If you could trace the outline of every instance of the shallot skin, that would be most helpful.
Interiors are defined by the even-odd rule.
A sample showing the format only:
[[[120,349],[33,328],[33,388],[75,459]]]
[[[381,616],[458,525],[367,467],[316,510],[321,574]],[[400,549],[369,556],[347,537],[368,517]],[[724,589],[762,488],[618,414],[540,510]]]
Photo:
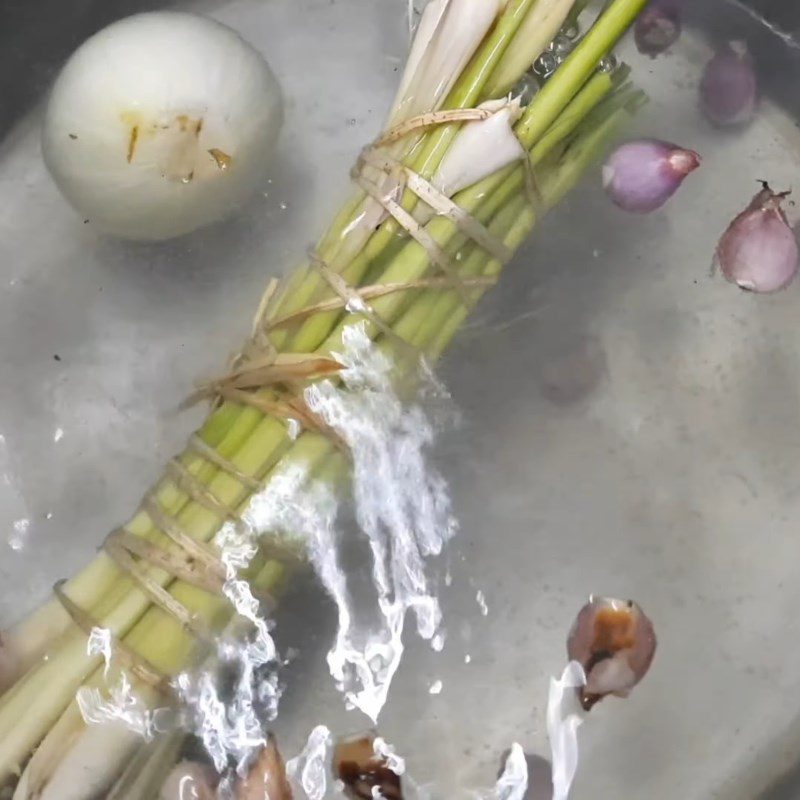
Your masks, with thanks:
[[[293,794],[287,778],[284,762],[277,745],[274,735],[270,733],[266,744],[256,760],[251,766],[246,776],[239,778],[236,785],[235,800],[262,800],[267,797],[271,800],[292,800]]]
[[[641,13],[637,19],[634,30],[634,37],[637,48],[640,52],[653,58],[661,54],[677,41],[680,36],[682,28],[681,15],[681,0],[652,0],[649,4]]]
[[[652,623],[635,602],[593,596],[577,615],[569,634],[567,642],[568,658],[581,664],[586,675],[586,685],[579,690],[580,700],[585,710],[589,710],[599,701],[608,695],[627,697],[630,692],[642,679],[649,669],[654,657],[657,643]]]
[[[773,293],[786,288],[796,275],[800,261],[797,240],[781,206],[788,193],[775,193],[765,183],[763,189],[755,195],[746,209],[736,216],[722,236],[716,249],[716,261],[726,279],[744,290],[759,293]]]
[[[663,206],[677,190],[687,175],[699,167],[701,162],[700,156],[695,152],[658,139],[642,139],[623,144],[614,151],[603,167],[603,185],[611,200],[619,207],[628,212],[642,214],[649,213]]]
[[[754,64],[746,44],[740,41],[733,41],[722,46],[705,66],[700,85],[700,101],[701,107],[707,118],[715,125],[723,127],[744,125],[752,119],[756,111],[758,99],[758,87]]]

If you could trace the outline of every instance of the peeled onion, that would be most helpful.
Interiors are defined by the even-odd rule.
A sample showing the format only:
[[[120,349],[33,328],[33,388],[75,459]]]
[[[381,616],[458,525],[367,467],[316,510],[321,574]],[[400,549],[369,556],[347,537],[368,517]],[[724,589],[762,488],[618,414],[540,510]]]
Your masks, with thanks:
[[[568,636],[567,648],[569,660],[576,661],[583,667],[587,683],[579,690],[582,706],[587,710],[607,695],[626,697],[648,671],[655,653],[656,639],[652,624],[638,605],[633,602],[593,596],[579,613]]]
[[[716,259],[726,280],[738,285],[741,289],[758,293],[770,293],[784,288],[792,281],[798,270],[799,257],[797,240],[781,206],[789,192],[775,194],[765,182],[762,190],[756,194],[746,209],[735,218],[720,239],[716,253]]]
[[[262,181],[282,123],[282,101],[277,81],[263,57],[233,30],[211,19],[183,12],[159,11],[135,15],[109,25],[86,41],[68,61],[56,81],[47,105],[43,131],[44,160],[62,193],[74,208],[96,228],[122,238],[156,240],[177,236],[229,215]]]
[[[622,144],[609,158],[603,168],[603,185],[613,202],[622,209],[634,213],[648,213],[662,207],[677,190],[687,175],[699,167],[701,159],[697,153],[664,141],[653,139],[643,139]]]

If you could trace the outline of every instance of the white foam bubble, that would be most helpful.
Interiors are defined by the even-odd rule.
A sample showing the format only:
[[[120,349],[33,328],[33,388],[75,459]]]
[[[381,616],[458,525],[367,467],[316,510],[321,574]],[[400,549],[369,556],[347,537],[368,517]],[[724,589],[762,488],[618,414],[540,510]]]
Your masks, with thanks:
[[[104,658],[104,677],[108,678],[108,672],[110,668],[112,655],[112,635],[109,629],[97,626],[94,626],[91,630],[87,642],[87,653],[89,656],[100,655]]]

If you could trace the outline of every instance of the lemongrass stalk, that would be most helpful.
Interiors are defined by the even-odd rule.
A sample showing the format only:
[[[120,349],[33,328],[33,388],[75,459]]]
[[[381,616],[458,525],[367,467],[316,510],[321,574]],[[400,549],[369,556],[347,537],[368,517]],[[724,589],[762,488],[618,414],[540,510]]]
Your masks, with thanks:
[[[528,149],[546,132],[595,70],[597,65],[635,18],[647,0],[614,0],[588,33],[577,49],[573,51],[526,108],[515,129],[523,146]],[[372,237],[366,247],[342,272],[344,279],[351,284],[360,284],[372,262],[396,235],[396,226],[387,221]],[[304,323],[292,339],[284,345],[289,349],[300,352],[317,347],[337,316],[333,311],[316,315]],[[430,177],[443,155],[439,148],[443,142],[450,143],[458,128],[455,124],[439,128],[411,167],[425,177]],[[488,191],[505,177],[498,173],[461,192],[454,200],[471,213],[477,199],[475,195]],[[451,222],[442,233],[455,235],[455,225]],[[471,193],[471,205],[465,206],[465,192]],[[561,78],[565,69],[567,78]]]
[[[271,456],[276,446],[280,447],[286,440],[285,431],[282,424],[275,425],[275,420],[261,420],[254,428],[254,436],[234,454],[241,463],[248,462],[256,465],[259,470],[264,463],[263,456],[263,449],[254,451],[250,446],[254,437],[264,441],[272,441],[274,446],[271,450]],[[195,521],[196,527],[190,529],[193,533],[202,522],[211,526],[212,530],[209,536],[213,533],[214,524],[218,527],[218,520],[214,520],[209,512],[190,503],[187,506],[185,517],[188,522]],[[218,482],[217,488],[226,490],[230,494],[242,494],[242,489],[230,476],[217,474],[210,483],[212,487]],[[120,612],[119,607],[114,607],[113,612]],[[15,700],[16,693],[12,693],[11,701]],[[69,649],[70,643],[66,641],[65,648]],[[33,676],[40,680],[42,675]],[[4,702],[3,713],[7,710]],[[147,625],[142,627],[147,630]],[[126,596],[125,601],[130,600]]]
[[[501,9],[498,0],[435,0],[424,11],[389,120],[389,128],[406,119],[424,112],[438,109],[460,76],[497,17]],[[429,11],[434,19],[425,18]]]
[[[558,171],[554,179],[549,180],[544,190],[547,206],[556,205],[567,192],[571,190],[579,180],[586,168],[597,159],[608,142],[630,117],[632,110],[628,107],[613,108],[609,115],[595,126],[586,128],[570,150],[570,157]],[[454,310],[440,330],[430,349],[430,357],[436,360],[450,343],[462,324],[467,313],[461,304],[455,303]],[[535,213],[531,207],[527,206],[520,215],[514,227],[506,239],[506,244],[513,248],[519,247],[528,236],[535,223]],[[498,262],[490,263],[486,266],[499,270]]]
[[[157,740],[141,748],[138,754],[128,765],[120,778],[105,800],[155,800],[160,797],[160,791],[165,777],[177,760],[185,737],[183,733],[174,733],[161,737]]]
[[[469,108],[476,104],[486,80],[515,35],[533,0],[510,0],[493,29],[453,88],[443,107],[448,108]],[[445,125],[434,129],[422,137],[418,156],[411,159],[411,167],[422,172],[420,159],[424,159],[430,170],[436,169],[459,125]],[[278,309],[280,314],[290,313],[312,301],[320,290],[327,287],[315,272],[309,272],[307,278]],[[341,271],[346,264],[360,254],[367,241],[339,236],[337,249],[330,251],[324,250],[319,253],[335,271]],[[396,227],[388,220],[369,239],[373,252],[383,249],[397,233]],[[291,335],[278,330],[274,343],[280,349]],[[296,335],[291,337],[293,343],[304,336],[302,329]],[[406,206],[411,205],[411,197],[406,194],[403,201]],[[330,232],[326,237],[326,241],[333,241]]]
[[[604,92],[613,84],[608,75],[598,74],[592,80],[588,86],[586,91],[582,93],[581,98],[587,100],[583,105],[590,106],[590,100],[596,100],[600,98]],[[575,119],[579,118],[578,107],[582,104],[576,100],[576,109],[571,113],[564,115],[569,124],[565,124],[561,129],[561,134],[565,134],[569,131],[569,126]],[[142,601],[137,609],[137,613],[143,613],[146,604]],[[540,157],[546,153],[546,148],[540,148]],[[518,179],[518,184],[521,185],[522,180],[520,172]],[[137,617],[131,617],[131,624],[136,621]],[[102,618],[103,614],[97,614]],[[79,600],[76,596],[75,601]]]
[[[86,725],[75,699],[71,701],[40,745],[24,772],[13,799],[24,800],[30,796],[47,800],[89,800],[108,787],[118,777],[120,770],[141,744],[140,736],[122,726]],[[137,647],[137,651],[168,676],[173,676],[185,667],[189,654],[195,650],[195,641],[174,619],[155,608],[151,608],[137,633],[147,630],[147,638],[138,642],[135,635],[127,637],[126,644]],[[279,592],[284,579],[284,567],[276,561],[260,559],[261,565],[250,582],[253,591]],[[212,626],[215,615],[229,620],[231,611],[228,605],[206,594],[196,593],[194,610],[197,616]],[[162,698],[150,687],[139,684],[135,692],[146,708],[156,707]],[[185,603],[191,605],[191,596],[198,591],[184,584],[177,587],[175,597]],[[105,670],[99,667],[85,685],[101,689],[106,683]],[[235,618],[229,629],[230,635],[240,635],[246,627],[240,618]],[[69,787],[69,797],[60,796],[64,785]]]
[[[499,32],[501,31],[496,42],[489,42],[490,48],[489,47],[490,52],[498,52],[500,47],[504,46],[503,36],[507,34],[507,30],[501,32],[502,26],[498,26]],[[486,70],[491,70],[491,59],[477,59],[478,73],[481,69]],[[317,276],[312,276],[312,282],[318,282]],[[509,28],[516,22],[512,14],[512,21],[509,26]]]
[[[423,58],[428,51],[447,11],[450,0],[430,0],[423,9],[412,43],[389,116],[390,121],[397,117],[399,105],[407,98],[409,86],[416,76]]]
[[[599,62],[610,53],[623,31],[627,30],[649,0],[611,0],[587,34],[548,80],[526,109],[517,126],[518,135],[528,149],[555,121]]]
[[[23,674],[50,649],[64,631],[71,629],[72,621],[59,602],[52,599],[26,619],[2,634],[0,645],[3,651],[9,654],[10,668],[7,673],[0,674],[0,699],[6,688]],[[78,605],[90,612],[100,600],[109,599],[111,591],[121,598],[132,586],[102,552],[85,568],[69,581],[66,588],[67,592]],[[227,435],[223,440],[222,434],[235,409],[228,407],[214,413],[199,433],[205,441],[226,456],[234,453],[251,434],[261,416],[254,409],[247,409],[236,415],[236,423],[226,431]],[[205,486],[218,470],[198,456],[188,453],[182,459],[184,465]],[[189,498],[169,483],[164,483],[158,494],[158,500],[173,516]],[[140,513],[125,527],[132,532],[149,539],[163,540],[146,515]]]
[[[54,725],[24,771],[11,800],[85,800],[103,795],[117,778],[121,766],[129,762],[135,755],[143,741],[139,734],[120,723],[91,725],[87,727],[76,704],[72,703]],[[157,694],[151,690],[141,689],[138,693],[143,702],[152,706],[157,703]]]
[[[84,664],[93,662],[85,653],[85,638],[77,631],[71,659],[60,658],[40,665],[36,681],[27,680],[27,691],[12,697],[0,710],[0,785],[4,777],[4,770],[11,770],[37,742],[38,731],[45,730],[53,723],[60,712],[55,713],[51,702],[43,703],[44,707],[37,707],[34,693],[38,692],[40,698],[46,695],[39,687],[47,685],[51,693],[67,698],[71,697],[80,681]],[[169,673],[171,666],[184,663],[191,648],[191,639],[174,620],[157,608],[150,608],[131,634],[125,637],[125,643],[139,652],[156,666]],[[304,434],[293,447],[293,460],[298,463],[313,463],[319,459],[320,452],[330,448],[328,441],[316,434]],[[172,594],[196,613],[216,605],[216,600],[189,585],[178,584]],[[120,633],[113,620],[102,619],[99,623]],[[13,723],[27,708],[27,714],[21,729]]]
[[[596,85],[601,85],[602,83],[606,83],[610,80],[605,76],[602,77],[598,76],[596,80]],[[147,605],[143,598],[140,598],[139,608],[136,611],[140,611]],[[81,652],[79,654],[81,661],[85,658],[84,654]],[[42,680],[49,681],[49,678],[46,677]],[[79,643],[81,641],[81,637],[79,635],[78,639]],[[124,633],[124,630],[120,630],[119,633]],[[73,644],[74,647],[74,641]]]

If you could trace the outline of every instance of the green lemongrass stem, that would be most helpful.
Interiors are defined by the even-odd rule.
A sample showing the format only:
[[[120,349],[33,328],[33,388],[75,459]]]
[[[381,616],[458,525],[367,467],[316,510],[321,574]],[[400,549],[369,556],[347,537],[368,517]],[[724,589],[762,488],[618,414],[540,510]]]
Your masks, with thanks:
[[[547,153],[560,136],[566,135],[585,112],[587,108],[598,101],[613,85],[612,79],[607,75],[598,72],[565,112],[556,135],[551,135],[544,137],[540,145],[534,153],[534,163],[538,163]],[[145,599],[140,596],[140,601],[131,617],[131,625],[135,622],[148,606]],[[68,591],[75,601],[81,604],[81,596],[75,596],[71,584]],[[519,169],[516,178],[516,186],[522,186],[522,173]],[[477,193],[478,197],[489,190],[481,187]],[[95,616],[101,617],[105,615],[105,609],[101,609]],[[66,616],[58,605],[56,611],[61,615]],[[274,448],[274,444],[269,447],[271,453]],[[503,184],[510,188],[514,184]],[[124,591],[129,591],[131,587],[127,586]]]
[[[519,0],[519,6],[510,5],[498,24],[495,34],[481,54],[466,71],[465,75],[453,91],[453,96],[448,99],[447,107],[464,107],[474,102],[481,83],[491,71],[496,58],[509,43],[524,16],[521,12],[527,8],[523,0]],[[417,167],[424,173],[434,169],[441,157],[444,151],[437,149],[454,136],[458,126],[441,126],[432,138],[436,143],[423,150],[420,160],[425,156],[425,162]],[[583,67],[597,63],[591,61],[592,55],[597,49],[586,46],[586,41],[594,41],[593,28],[583,45]],[[308,324],[323,323],[320,319],[323,315],[316,315]],[[320,279],[314,273],[309,279],[319,286]],[[303,330],[296,335],[295,340],[303,338]],[[298,291],[295,296],[302,297],[302,292]],[[603,55],[610,45],[603,48]],[[550,81],[556,81],[556,75]]]
[[[472,72],[466,71],[457,84],[448,102],[449,108],[459,101],[459,95],[464,99],[460,102],[468,104],[478,94],[480,83],[491,70],[497,58],[508,44],[523,15],[521,11],[529,5],[529,0],[518,0],[519,9],[512,4],[506,9],[483,51],[470,65]],[[16,674],[24,672],[41,653],[43,644],[50,641],[70,623],[68,619],[56,606],[51,606],[28,624],[20,637],[15,637],[14,632],[10,634],[12,649],[21,651],[20,666]],[[345,211],[338,216],[336,222],[323,241],[338,243],[341,238],[341,232],[351,219],[359,205],[359,199],[345,206]],[[96,596],[102,596],[108,591],[108,585],[97,576],[85,583],[98,590]],[[293,286],[289,281],[286,290],[288,296],[297,298],[300,305],[304,304],[302,286]],[[318,276],[312,272],[305,280],[306,288],[311,291],[320,285]],[[174,515],[179,509],[162,497],[161,501]],[[94,605],[92,598],[82,598],[78,601],[89,608]],[[149,535],[158,535],[145,517],[142,522],[150,528]],[[182,497],[184,504],[189,498]],[[27,642],[26,652],[22,652]]]
[[[557,173],[554,180],[549,181],[545,190],[547,206],[554,206],[573,188],[589,165],[598,159],[608,142],[632,115],[632,107],[614,107],[611,112],[605,119],[599,120],[595,127],[587,129],[570,149],[570,157]],[[455,308],[441,328],[430,350],[430,357],[436,360],[450,343],[462,324],[467,314],[465,309],[452,298]],[[530,206],[526,206],[506,240],[507,247],[518,248],[529,235],[535,223],[535,212]]]
[[[64,800],[61,794],[63,785],[70,786],[70,800],[90,800],[103,790],[107,790],[142,743],[138,735],[123,726],[86,725],[74,697],[40,744],[25,770],[13,800],[24,800],[29,797],[44,800]],[[140,628],[148,630],[143,654],[166,675],[172,677],[185,668],[188,656],[194,649],[195,644],[191,636],[171,617],[152,607]],[[250,582],[253,592],[279,592],[284,579],[284,567],[277,562],[261,558],[262,565]],[[136,682],[136,694],[146,708],[155,708],[164,698],[151,687]],[[210,611],[219,599],[202,593],[198,597],[196,613],[211,624]],[[242,618],[234,616],[227,629],[228,636],[241,636],[249,624]],[[104,669],[99,666],[85,685],[101,690],[107,684]],[[188,603],[188,590],[181,597],[176,590],[176,597]],[[232,610],[228,607],[223,615],[230,621]],[[129,636],[125,644],[133,644],[134,636]],[[192,589],[184,584],[178,588]]]
[[[0,706],[5,689],[11,685],[59,641],[60,636],[72,628],[72,620],[58,601],[52,598],[27,618],[3,633],[0,639],[0,646],[10,661],[8,673],[0,674]],[[82,570],[67,583],[66,591],[80,607],[92,613],[99,601],[122,597],[134,586],[102,551]],[[199,433],[204,440],[226,457],[233,455],[252,433],[261,416],[255,409],[238,409],[228,406],[213,413]],[[157,493],[157,498],[168,514],[174,516],[190,498],[168,481],[163,481]],[[213,465],[190,451],[181,456],[181,462],[205,487],[218,471]],[[140,513],[125,527],[130,531],[150,541],[165,542],[163,535],[155,529],[147,515]]]
[[[526,108],[514,129],[524,148],[530,150],[533,145],[555,122],[560,114],[576,95],[602,59],[635,18],[647,0],[613,0],[577,48],[573,51]],[[397,235],[397,224],[388,219],[370,239],[363,251],[359,253],[341,273],[344,279],[353,286],[361,283],[371,264]],[[301,353],[309,338],[313,348],[322,340],[324,333],[338,316],[335,312],[325,312],[308,319],[284,347]],[[437,143],[428,145],[410,166],[425,178],[430,178],[442,157]],[[483,191],[491,191],[490,182],[499,182],[504,178],[500,171],[458,194],[453,200],[471,214],[476,195]],[[451,124],[435,132],[440,136],[447,136],[449,143],[459,127]],[[404,201],[408,207],[413,207],[413,199],[407,196]],[[468,195],[472,196],[473,206],[464,205]],[[439,142],[434,136],[430,142]],[[455,226],[451,222],[451,232]]]
[[[230,482],[233,482],[232,479],[229,479]],[[228,477],[226,476],[225,476],[226,478]]]
[[[553,103],[550,98],[559,96],[554,87],[569,83],[561,77],[568,72],[569,80],[577,84],[584,77],[587,66],[590,70],[604,54],[605,55],[623,29],[629,25],[645,0],[615,0],[604,13],[575,52],[550,80],[545,88],[529,107],[522,121],[520,134],[524,142],[527,137],[533,138],[537,126],[527,124],[532,117],[532,108],[543,103],[551,114],[558,114],[558,103]],[[499,46],[494,46],[485,61],[478,59],[475,63],[479,65],[474,70],[478,83],[491,60],[492,54],[499,52]],[[547,113],[541,113],[536,116],[539,129],[543,132],[547,126]],[[471,97],[469,90],[463,94],[465,104]],[[517,18],[513,14],[506,18],[513,20],[509,28]],[[462,87],[458,85],[454,91],[458,92]],[[550,103],[544,104],[543,96]],[[436,152],[434,146],[430,152]]]
[[[85,650],[85,636],[77,630],[71,651],[40,665],[33,676],[26,677],[25,690],[12,693],[0,711],[0,784],[38,741],[60,712],[60,706],[54,710],[52,699],[54,695],[69,700],[85,674],[86,665],[98,660],[87,657]],[[173,619],[157,608],[150,608],[124,642],[168,674],[172,665],[185,662],[190,649],[190,638]],[[302,434],[293,448],[294,460],[304,463],[314,463],[330,444],[319,434]],[[203,607],[216,606],[218,600],[192,587],[178,583],[172,594],[181,602],[197,614]],[[121,633],[115,619],[101,619],[98,624],[108,627],[117,635]],[[15,724],[22,714],[24,718],[21,727]],[[114,610],[118,613],[126,607],[124,603]],[[13,735],[1,735],[7,731],[13,731]],[[142,595],[137,590],[131,596]]]
[[[484,98],[500,97],[512,90],[519,80],[521,75],[529,68],[549,44],[562,27],[574,4],[573,0],[539,0],[532,13],[528,15],[520,29],[519,34],[506,51],[484,88]]]
[[[48,766],[48,772],[41,771],[35,785],[40,787],[52,778],[55,782],[59,775],[72,774],[76,768],[71,757],[59,766],[57,774],[52,772],[53,763],[60,763],[58,751],[64,741],[74,742],[69,751],[84,765],[89,753],[95,766],[104,765],[105,771],[102,775],[91,770],[91,785],[96,788],[100,782],[108,782],[109,774],[113,776],[112,765],[128,758],[136,740],[122,730],[116,734],[109,733],[101,741],[95,734],[96,729],[86,729],[82,735],[79,729],[85,729],[74,701],[45,739],[38,751],[43,757],[35,756],[31,763],[34,773],[42,759]],[[318,448],[316,455],[307,450],[291,461],[315,464],[321,461],[323,465],[318,478],[330,482],[346,473],[347,460],[322,437],[314,434],[314,441]],[[139,643],[139,649],[145,648],[145,655],[154,660],[156,654],[147,651],[148,645],[169,643],[169,656],[173,666],[184,663],[186,650],[183,646],[176,651],[172,638],[166,634],[166,628],[176,625],[172,619],[161,614],[158,621],[165,630],[160,633],[149,628],[144,641]],[[494,225],[496,235],[503,235],[518,216],[524,204],[524,198],[517,198],[516,202],[509,204],[498,216],[500,223]],[[428,335],[418,335],[424,329],[414,322],[407,332],[411,342],[424,349]],[[91,681],[95,685],[102,685],[102,673],[98,670]],[[474,254],[476,265],[486,260],[477,249]],[[148,691],[148,700],[156,699],[152,691]],[[126,644],[133,644],[132,637],[127,637]],[[156,666],[167,667],[163,661]],[[181,633],[181,638],[186,639],[186,634]]]
[[[14,691],[6,698],[0,712],[0,732],[13,730],[13,734],[0,739],[0,783],[7,777],[3,770],[10,770],[22,760],[58,715],[58,707],[52,703],[52,694],[68,698],[75,692],[83,677],[87,666],[98,660],[88,658],[85,652],[85,638],[81,632],[75,632],[69,651],[59,658],[42,663],[25,681],[26,691]],[[150,607],[129,636],[125,636],[125,643],[141,654],[157,667],[169,674],[171,663],[185,663],[190,651],[191,639],[172,618],[164,614],[160,609]],[[178,583],[173,592],[174,597],[199,616],[204,609],[213,608],[220,613],[221,599],[211,597],[193,587]],[[314,461],[314,448],[326,446],[328,442],[317,434],[303,434],[293,449],[301,461]],[[115,617],[98,619],[98,624],[108,627],[118,636],[125,635],[116,617],[126,611],[126,603],[132,601],[147,607],[147,600],[138,590],[131,593],[122,604],[114,609]],[[16,725],[15,721],[24,713],[23,725]],[[31,689],[37,694],[34,698],[28,693]],[[50,695],[42,690],[46,686]]]
[[[516,208],[512,206],[508,206],[507,211],[509,208],[511,212],[510,216],[515,219],[519,219],[520,213],[524,208]],[[192,587],[183,587],[190,591],[198,591],[196,590],[192,590]],[[148,640],[153,641],[152,637],[148,634]],[[326,441],[324,443],[326,447],[331,447]],[[165,618],[171,622],[173,621],[168,619],[170,618]],[[183,658],[182,654],[179,658]],[[155,609],[152,610],[155,611]],[[532,225],[532,220],[531,223]],[[161,637],[156,637],[159,638]],[[499,265],[498,266],[499,269]]]
[[[482,223],[485,216],[482,211],[498,192],[501,197],[523,189],[524,173],[522,167],[512,165],[501,170],[456,194],[454,202]],[[381,284],[395,279],[410,280],[421,277],[430,267],[427,251],[414,240],[405,242],[402,250],[393,257],[390,268],[374,281]],[[340,312],[326,312],[307,319],[303,326],[304,339],[299,344],[330,353],[330,346],[323,337],[335,339],[344,318]],[[424,227],[434,241],[447,251],[458,251],[467,238],[453,221],[446,217],[436,216]],[[582,99],[575,111],[561,127],[561,134],[568,130],[570,124],[576,124],[591,102],[596,102],[615,85],[616,79],[611,75],[596,72],[589,82],[591,89]],[[402,294],[374,299],[371,305],[377,314],[387,320],[391,319],[391,314],[407,300]],[[344,274],[344,279],[353,285],[362,282],[369,264],[356,260]],[[536,153],[532,163],[536,167],[548,148],[555,145],[555,135],[547,140],[547,145]],[[352,270],[357,266],[361,274],[353,275]],[[331,321],[336,321],[338,327],[331,329]]]
[[[86,651],[86,636],[77,629],[69,647],[61,651],[58,658],[40,663],[9,695],[0,710],[0,787],[10,778],[59,717],[91,669],[97,677],[98,657],[90,657]],[[175,618],[149,603],[140,590],[135,590],[107,617],[97,620],[97,624],[110,630],[165,675],[172,676],[187,663],[195,648],[195,639]],[[231,608],[226,598],[215,596],[187,584],[176,582],[171,594],[211,629],[219,629],[231,615]],[[140,616],[131,615],[124,621],[131,633],[124,637],[119,619],[127,610],[130,601],[146,604],[146,612]],[[284,567],[278,562],[270,559],[265,567],[275,584],[282,578]],[[131,616],[136,623],[131,625]]]
[[[498,19],[497,23],[473,57],[443,104],[443,108],[469,108],[476,104],[485,82],[514,36],[534,0],[510,0]],[[334,226],[323,238],[319,254],[335,271],[339,271],[362,250],[365,244],[364,237],[348,236],[344,233],[351,221],[346,219],[346,215],[339,215]],[[295,311],[312,302],[319,292],[328,287],[315,271],[309,269],[301,284],[293,287],[276,308],[281,315]],[[419,146],[413,149],[421,152],[434,170],[443,156],[458,126],[454,125],[433,129],[419,138]],[[388,221],[382,225],[380,230],[369,238],[381,237],[384,241],[396,235],[396,229],[389,227]],[[291,334],[283,331],[275,331],[274,343],[280,350]],[[422,155],[411,160],[411,165],[417,165]],[[444,128],[453,128],[447,134]],[[434,143],[426,146],[426,140]]]
[[[136,622],[147,606],[146,599],[142,597],[140,593],[135,592],[134,596],[139,595],[138,599],[139,601],[138,606],[135,611],[131,616],[130,620],[130,624]],[[75,651],[76,645],[82,648],[82,636],[77,636],[77,643],[74,639],[71,643],[73,655],[79,655],[83,661],[85,655],[81,650]],[[46,685],[50,683],[46,675],[42,678]],[[602,79],[598,78],[597,85],[601,85]],[[125,630],[120,630],[119,633],[123,634]]]
[[[417,309],[413,309],[415,320],[423,332],[431,331],[434,344],[427,349],[427,356],[434,361],[453,337],[470,310],[465,307],[458,292],[450,290],[431,297],[433,301],[425,311],[425,318],[420,321]],[[524,197],[517,197],[499,208],[495,219],[504,219],[507,232],[503,242],[513,249],[517,248],[533,228],[537,217],[537,212]],[[566,190],[578,180],[582,171],[592,159],[595,150],[587,150],[576,163],[567,162],[567,168],[561,167],[553,174],[546,171],[541,189],[545,208],[550,208],[558,201]],[[480,275],[487,277],[497,277],[503,266],[499,260],[487,257],[476,248],[465,261],[463,271],[464,276]],[[595,127],[598,132],[591,137],[602,142],[609,133],[604,120]],[[404,318],[396,324],[396,330],[403,330]],[[611,107],[612,116],[617,113],[617,108]],[[436,320],[439,324],[432,325],[429,320]]]

